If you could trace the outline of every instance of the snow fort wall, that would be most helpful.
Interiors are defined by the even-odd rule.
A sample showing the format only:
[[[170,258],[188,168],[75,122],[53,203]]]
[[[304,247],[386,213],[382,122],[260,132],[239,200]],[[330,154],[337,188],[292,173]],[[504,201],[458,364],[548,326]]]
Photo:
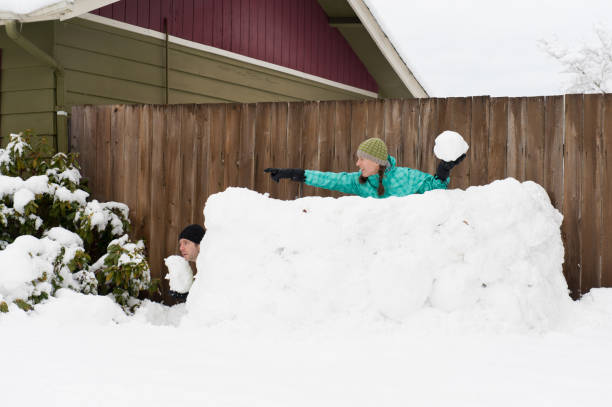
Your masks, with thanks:
[[[559,322],[571,302],[562,270],[564,253],[560,230],[562,216],[552,205],[544,189],[533,182],[520,182],[510,178],[465,190],[438,190],[419,195],[379,200],[354,197],[331,198],[309,197],[291,201],[280,201],[246,189],[232,188],[209,197],[204,210],[207,230],[197,262],[198,273],[187,300],[187,320],[199,324],[212,324],[229,321],[262,324],[302,325],[343,321],[405,321],[423,311],[471,318],[521,329],[549,329]]]

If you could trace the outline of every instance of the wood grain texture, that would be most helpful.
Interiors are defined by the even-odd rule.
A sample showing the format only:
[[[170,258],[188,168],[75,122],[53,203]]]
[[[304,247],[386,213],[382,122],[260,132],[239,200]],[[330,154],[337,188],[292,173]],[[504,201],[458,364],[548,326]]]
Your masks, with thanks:
[[[602,184],[602,219],[604,234],[602,242],[602,272],[601,285],[604,287],[612,287],[612,250],[609,249],[612,247],[612,178],[608,175],[612,173],[612,94],[606,94],[603,101],[602,122],[602,167],[600,171],[603,175]]]
[[[578,298],[581,293],[582,238],[580,234],[581,226],[581,203],[582,199],[581,192],[583,141],[583,95],[566,95],[565,100],[564,176],[564,195],[563,210],[564,218],[562,226],[562,234],[564,239],[565,253],[564,273],[573,298]]]
[[[471,126],[470,130],[471,136],[471,140],[466,163],[469,163],[470,173],[469,181],[470,185],[484,185],[488,183],[488,165],[490,159],[489,154],[490,111],[490,99],[488,96],[472,97],[472,105]]]
[[[500,179],[506,178],[507,174],[508,115],[508,98],[491,98],[490,111],[490,127],[488,153],[489,159],[487,165],[487,173],[489,182]]]
[[[545,140],[544,153],[544,180],[543,185],[548,193],[552,203],[559,211],[563,212],[563,169],[564,119],[564,113],[565,109],[563,96],[550,96],[546,98],[545,117],[545,125],[544,136]]]
[[[468,98],[367,101],[294,102],[218,105],[128,106],[122,105],[76,107],[72,110],[71,147],[81,155],[84,175],[90,174],[92,199],[126,202],[130,206],[134,238],[146,238],[154,277],[164,274],[163,258],[176,252],[176,234],[186,223],[205,223],[202,212],[207,197],[230,186],[243,186],[284,199],[294,199],[302,195],[342,196],[336,192],[304,187],[300,184],[286,180],[271,185],[269,175],[262,172],[265,167],[309,168],[325,171],[353,171],[355,150],[369,129],[379,130],[401,165],[433,173],[436,162],[432,151],[435,138],[443,129],[452,129],[469,138],[470,156],[464,174],[453,172],[455,187],[484,184],[508,176],[530,179],[540,183],[548,192],[552,203],[564,216],[562,231],[566,254],[564,270],[572,295],[576,298],[593,287],[612,285],[611,269],[612,257],[606,250],[612,240],[612,184],[607,176],[612,148],[612,100],[609,95],[569,95],[541,98]]]
[[[603,165],[603,137],[602,118],[604,97],[600,94],[584,95],[583,133],[582,170],[580,183],[582,188],[581,193],[581,212],[580,233],[582,237],[581,256],[581,279],[580,284],[581,294],[585,294],[592,288],[597,288],[601,286],[602,275],[601,260],[604,248],[602,244],[604,235],[602,211],[602,187],[604,183]]]

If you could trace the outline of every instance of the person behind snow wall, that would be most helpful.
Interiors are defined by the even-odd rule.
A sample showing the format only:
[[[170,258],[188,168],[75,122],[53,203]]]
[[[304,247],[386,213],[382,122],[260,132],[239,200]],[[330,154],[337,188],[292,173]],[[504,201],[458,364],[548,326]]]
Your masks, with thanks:
[[[200,251],[200,244],[205,234],[205,229],[201,226],[197,224],[191,224],[184,228],[180,233],[178,237],[179,249],[182,257],[189,262],[194,262],[196,261]],[[181,293],[170,290],[169,294],[179,302],[185,302],[188,293]]]
[[[462,155],[454,161],[440,161],[434,176],[408,167],[397,167],[395,158],[389,155],[387,147],[384,141],[378,138],[369,138],[361,143],[357,151],[357,160],[356,165],[360,170],[359,172],[339,173],[299,169],[268,168],[264,170],[277,183],[281,178],[286,178],[312,186],[365,197],[384,198],[391,196],[404,196],[414,194],[419,194],[436,189],[446,189],[450,181],[450,170],[462,161],[466,155]]]

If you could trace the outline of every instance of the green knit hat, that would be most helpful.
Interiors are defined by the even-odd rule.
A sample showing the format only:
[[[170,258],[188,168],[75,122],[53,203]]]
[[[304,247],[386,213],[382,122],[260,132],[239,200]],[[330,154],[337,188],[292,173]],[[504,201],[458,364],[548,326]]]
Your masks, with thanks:
[[[388,154],[387,147],[384,141],[379,138],[369,138],[361,143],[358,148],[357,152],[357,156],[361,158],[368,159],[381,165],[385,166],[389,166],[388,158]]]

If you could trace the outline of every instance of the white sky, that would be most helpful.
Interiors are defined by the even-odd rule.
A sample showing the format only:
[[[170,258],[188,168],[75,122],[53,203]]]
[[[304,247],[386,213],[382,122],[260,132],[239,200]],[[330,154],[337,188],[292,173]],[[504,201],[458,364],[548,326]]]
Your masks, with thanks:
[[[62,0],[0,0],[0,11],[6,11],[21,14],[26,14],[39,9],[43,7],[51,5],[59,2]]]
[[[553,39],[555,35],[561,42],[572,47],[594,40],[593,27],[597,22],[612,31],[612,0],[429,0],[417,1],[395,0],[365,0],[404,59],[431,96],[470,96],[481,95],[504,96],[525,96],[563,94],[569,76],[561,73],[563,67],[538,48],[538,39]]]

